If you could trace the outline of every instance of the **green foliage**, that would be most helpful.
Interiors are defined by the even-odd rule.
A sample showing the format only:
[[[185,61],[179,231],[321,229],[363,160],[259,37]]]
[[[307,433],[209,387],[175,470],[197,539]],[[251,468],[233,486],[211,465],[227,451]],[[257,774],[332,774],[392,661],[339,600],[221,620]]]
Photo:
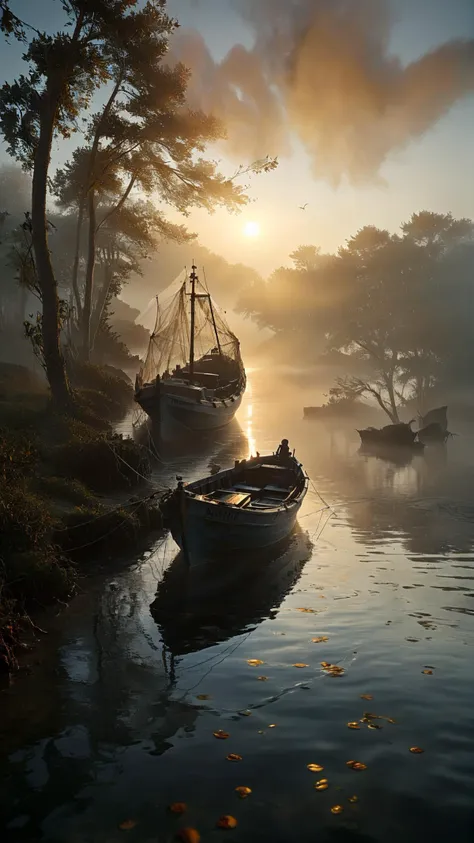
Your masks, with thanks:
[[[108,436],[99,436],[82,439],[58,445],[50,450],[49,459],[54,472],[61,477],[75,478],[97,492],[108,492],[120,489],[126,489],[140,484],[150,474],[150,465],[146,451],[131,440],[118,435]]]
[[[160,510],[151,502],[138,500],[131,502],[125,506],[108,510],[99,506],[82,507],[67,515],[61,532],[57,534],[57,539],[63,549],[72,559],[79,560],[90,558],[92,550],[95,557],[122,554],[124,550],[136,544],[143,529],[159,529],[162,525]]]
[[[75,479],[44,475],[35,479],[34,486],[38,493],[54,501],[70,503],[79,506],[86,505],[90,503],[94,496],[86,486]]]

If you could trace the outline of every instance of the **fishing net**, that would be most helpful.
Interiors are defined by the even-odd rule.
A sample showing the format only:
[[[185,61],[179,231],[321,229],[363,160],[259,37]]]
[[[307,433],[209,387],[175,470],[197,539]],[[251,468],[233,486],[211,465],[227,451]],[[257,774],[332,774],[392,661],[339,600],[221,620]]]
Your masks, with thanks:
[[[157,377],[189,377],[189,368],[192,343],[191,328],[191,284],[186,279],[175,294],[163,301],[157,300],[157,316],[155,326],[151,335],[147,356],[141,372],[142,384],[150,383]],[[210,296],[207,289],[196,278],[195,287],[194,346],[194,374],[210,373],[218,376],[221,384],[244,379],[245,375],[241,357],[239,341],[227,324],[224,316]]]

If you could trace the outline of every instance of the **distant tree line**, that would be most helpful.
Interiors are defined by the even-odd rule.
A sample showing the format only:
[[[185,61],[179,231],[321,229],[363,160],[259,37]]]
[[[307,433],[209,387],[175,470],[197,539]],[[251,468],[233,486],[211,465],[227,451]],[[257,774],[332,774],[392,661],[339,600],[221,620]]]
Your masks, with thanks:
[[[413,215],[395,235],[371,225],[364,227],[333,255],[322,254],[316,246],[302,246],[291,255],[294,266],[278,268],[267,282],[259,281],[243,292],[237,308],[256,321],[258,325],[269,327],[286,340],[293,338],[295,349],[302,348],[302,337],[307,356],[341,352],[349,364],[360,360],[369,376],[363,378],[350,376],[338,380],[331,392],[332,399],[370,395],[394,422],[399,420],[399,407],[411,399],[423,410],[434,386],[442,384],[474,387],[474,352],[472,303],[474,290],[474,223],[467,219],[454,219],[452,215],[424,211]]]

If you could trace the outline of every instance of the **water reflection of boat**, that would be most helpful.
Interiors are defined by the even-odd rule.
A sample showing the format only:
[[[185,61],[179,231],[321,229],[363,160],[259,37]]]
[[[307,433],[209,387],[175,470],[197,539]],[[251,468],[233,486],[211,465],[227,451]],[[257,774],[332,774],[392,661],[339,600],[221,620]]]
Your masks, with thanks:
[[[256,560],[248,556],[235,565],[225,567],[215,562],[194,568],[188,566],[182,552],[177,556],[165,573],[150,611],[161,632],[163,644],[175,657],[210,647],[252,629],[264,619],[274,617],[284,599],[297,582],[310,555],[312,545],[307,535],[298,527],[291,537],[272,550],[260,551]]]
[[[207,288],[202,287],[193,265],[189,280],[192,291],[188,295],[186,280],[163,313],[158,303],[156,326],[151,336],[146,361],[136,380],[135,400],[150,417],[160,423],[170,420],[194,431],[215,430],[223,427],[231,421],[240,405],[246,384],[245,372],[240,352],[240,343],[214,305]],[[188,297],[190,301],[190,314],[186,305]]]
[[[200,564],[205,558],[213,558],[219,554],[266,547],[274,545],[288,536],[294,527],[298,512],[308,489],[308,478],[302,466],[290,452],[287,440],[283,440],[276,453],[235,462],[234,468],[216,472],[205,478],[186,485],[179,481],[178,488],[162,501],[162,509],[165,521],[178,545],[186,554],[191,565]]]
[[[395,446],[387,444],[362,444],[358,451],[361,456],[371,457],[393,463],[401,466],[408,465],[412,460],[415,455],[423,453],[425,447],[416,442],[409,446]]]

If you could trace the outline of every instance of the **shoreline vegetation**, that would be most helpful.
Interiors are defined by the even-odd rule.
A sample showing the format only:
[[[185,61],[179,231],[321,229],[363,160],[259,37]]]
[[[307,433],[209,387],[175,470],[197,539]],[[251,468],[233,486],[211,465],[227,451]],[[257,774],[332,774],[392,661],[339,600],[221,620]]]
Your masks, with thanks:
[[[110,559],[134,549],[148,532],[154,536],[162,525],[158,496],[147,484],[151,469],[149,452],[131,439],[114,433],[112,424],[124,416],[134,397],[128,377],[118,370],[81,363],[71,364],[69,375],[74,391],[73,409],[67,414],[54,410],[46,385],[24,367],[1,363],[0,371],[0,674],[9,674],[17,668],[16,654],[28,629],[38,630],[34,623],[35,613],[56,602],[67,602],[75,593],[79,580],[107,564]]]

